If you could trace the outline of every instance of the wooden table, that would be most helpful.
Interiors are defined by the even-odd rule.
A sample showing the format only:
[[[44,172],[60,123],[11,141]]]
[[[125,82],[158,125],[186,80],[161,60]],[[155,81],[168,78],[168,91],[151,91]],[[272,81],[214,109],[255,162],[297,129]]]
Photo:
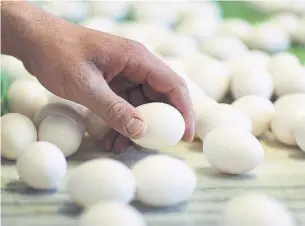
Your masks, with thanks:
[[[180,144],[163,152],[183,158],[196,170],[198,179],[198,187],[190,202],[187,204],[167,209],[155,210],[135,204],[138,209],[144,213],[149,226],[212,226],[217,225],[226,202],[235,195],[248,190],[254,190],[266,192],[286,204],[297,220],[299,226],[305,225],[305,153],[295,148],[284,147],[276,142],[270,136],[261,140],[265,150],[265,162],[251,173],[238,176],[224,176],[212,169],[204,157],[200,143]],[[76,226],[78,217],[81,210],[70,201],[63,187],[56,193],[39,192],[28,189],[19,179],[13,162],[2,161],[1,191],[2,195],[1,211],[2,226]],[[124,162],[130,166],[136,161],[148,155],[158,153],[150,151],[139,151],[132,149],[120,155],[116,155],[109,153],[104,153],[89,139],[85,139],[78,153],[69,159],[69,171],[81,162],[98,157],[112,157]]]

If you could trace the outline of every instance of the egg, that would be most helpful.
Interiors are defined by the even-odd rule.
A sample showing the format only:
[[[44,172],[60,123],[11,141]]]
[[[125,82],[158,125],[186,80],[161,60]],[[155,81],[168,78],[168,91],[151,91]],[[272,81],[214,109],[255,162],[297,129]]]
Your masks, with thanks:
[[[297,68],[292,69],[290,70],[289,71],[287,67],[287,70],[283,71],[274,78],[275,92],[278,97],[280,97],[288,94],[297,93],[305,93],[305,75],[303,67],[301,65]]]
[[[196,177],[193,170],[181,160],[165,155],[153,155],[145,158],[139,161],[133,166],[132,171],[136,181],[137,190],[136,195],[137,200],[148,206],[159,207],[165,207],[180,204],[188,201],[191,197],[196,188]]]
[[[212,38],[211,38],[205,42],[202,46],[201,50],[206,53],[210,54],[212,56],[217,58],[221,60],[225,60],[236,56],[244,53],[248,51],[247,47],[243,42],[238,39],[231,37],[221,36],[217,36]]]
[[[213,99],[205,95],[204,91],[187,76],[187,68],[191,65],[185,66],[181,60],[173,59],[166,59],[165,62],[181,77],[185,80],[193,106],[195,112],[196,118],[206,109],[212,105],[216,104],[217,102]],[[198,57],[194,57],[197,59],[192,58],[191,62],[195,63],[194,62],[202,60],[202,56]]]
[[[25,68],[22,61],[12,56],[6,55],[1,54],[1,70],[7,77],[10,83],[14,82],[15,80],[24,79],[32,79],[34,76],[29,73]]]
[[[221,21],[221,9],[213,4],[209,4],[208,2],[196,2],[198,3],[193,2],[192,4],[185,4],[184,13],[180,13],[182,14],[181,18],[177,24],[175,28],[176,32],[182,34],[191,36],[195,38],[199,41],[203,43],[208,39],[214,36],[216,33]],[[182,2],[178,5],[183,4]]]
[[[229,174],[243,174],[250,171],[254,169],[262,163],[264,159],[264,151],[260,143],[251,133],[241,129],[235,126],[225,126],[216,128],[208,133],[203,143],[203,151],[206,158],[211,165],[216,168],[222,172]]]
[[[54,144],[59,147],[66,157],[73,155],[77,151],[81,144],[82,138],[84,133],[83,132],[76,121],[69,117],[60,115],[54,115],[48,117],[42,121],[38,128],[38,141],[46,141]]]
[[[228,202],[224,210],[223,216],[221,222],[223,226],[269,226],[296,226],[295,220],[294,220],[292,215],[284,205],[278,201],[271,197],[265,194],[256,192],[249,192],[238,195]]]
[[[270,122],[275,110],[274,107],[273,103],[268,99],[260,96],[254,95],[249,95],[238,99],[232,103],[233,107],[238,109],[248,116],[251,119],[252,123],[252,132],[254,136],[258,137],[264,134],[270,127]]]
[[[87,28],[103,32],[112,33],[114,32],[115,28],[115,24],[111,19],[100,17],[92,17],[94,18],[90,18],[84,21],[83,20],[82,26],[86,27]]]
[[[230,58],[229,59],[225,61],[225,63],[229,71],[233,72],[240,69],[240,68],[244,68],[261,67],[267,67],[271,57],[267,54],[266,53],[259,50],[253,50],[240,55]]]
[[[167,41],[156,46],[155,52],[163,56],[172,57],[183,57],[190,56],[195,53],[197,52],[197,44],[196,40],[189,36],[183,35],[173,34],[169,36]]]
[[[140,105],[136,109],[140,114],[143,118],[147,125],[147,131],[144,137],[136,139],[132,139],[133,142],[145,148],[152,149],[161,149],[170,147],[176,145],[181,139],[184,134],[185,130],[185,124],[184,119],[180,112],[176,109],[170,105],[162,103],[154,102],[156,103],[151,103]]]
[[[222,36],[227,36],[235,38],[242,40],[250,33],[252,28],[250,24],[246,21],[238,18],[228,18],[230,19],[225,19],[220,25],[216,33],[217,35]]]
[[[103,201],[116,201],[122,203],[129,203],[134,198],[136,185],[134,177],[129,168],[120,162],[112,159],[94,159],[81,164],[74,169],[68,179],[66,188],[68,194],[72,200],[81,206],[87,207]]]
[[[271,17],[269,21],[278,25],[283,29],[289,34],[292,34],[298,27],[299,23],[299,19],[295,14],[287,12],[283,12],[285,13],[280,13],[276,14],[272,17]]]
[[[74,121],[78,126],[79,131],[84,131],[85,129],[84,119],[77,109],[76,109],[71,105],[65,103],[59,102],[53,102],[55,103],[50,103],[46,105],[37,112],[34,117],[34,122],[37,128],[39,127],[39,126],[43,121],[44,120],[50,116],[62,116],[67,117]]]
[[[82,117],[84,118],[88,110],[89,109],[84,106],[75,102],[71,101],[70,100],[59,97],[53,94],[49,95],[48,104],[54,104],[58,103],[62,105],[66,105],[70,108],[71,108],[75,111]]]
[[[117,202],[103,202],[92,206],[85,210],[81,215],[79,221],[79,226],[121,226],[125,225],[134,226],[147,226],[144,218],[137,210],[130,206]]]
[[[274,88],[272,77],[268,71],[263,67],[258,66],[258,67],[245,68],[241,68],[231,73],[231,82],[230,86],[232,95],[234,99],[237,99],[244,96],[249,95],[258,95],[269,99],[272,96]]]
[[[47,1],[42,7],[44,10],[56,16],[72,22],[77,23],[83,20],[88,16],[89,12],[89,8],[87,4],[85,2],[81,1],[66,1],[68,2],[63,1],[59,2],[60,1]]]
[[[32,118],[37,111],[41,108],[48,103],[48,95],[44,88],[40,84],[35,81],[31,80],[17,80],[10,85],[8,91],[8,105],[10,112],[23,114],[30,118]]]
[[[170,3],[164,2],[160,2],[156,1],[158,2],[139,2],[132,4],[132,6],[131,11],[133,16],[136,21],[142,21],[159,24],[160,28],[162,26],[170,26],[174,25],[177,19],[177,13],[173,10],[169,10],[168,6],[170,6]]]
[[[35,127],[32,121],[27,117],[21,114],[15,113],[11,113],[1,116],[1,156],[6,159],[13,160],[17,159],[18,155],[23,152],[26,147],[37,140],[37,132]]]
[[[111,129],[105,121],[100,117],[92,111],[88,109],[85,115],[85,122],[86,128],[90,136],[96,140],[101,140],[110,130]]]
[[[294,31],[292,34],[292,38],[294,42],[299,44],[301,45],[305,45],[305,33],[304,29],[305,23],[305,18],[304,18],[300,20],[299,25]]]
[[[123,18],[127,15],[131,7],[130,2],[123,2],[103,1],[92,1],[91,12],[93,17],[98,16],[100,16],[104,18],[108,18],[115,21]]]
[[[295,135],[297,145],[301,148],[300,149],[304,151],[305,153],[305,117],[302,117],[297,123],[294,129],[294,137]]]
[[[215,104],[217,105],[213,105],[205,110],[200,116],[200,117],[196,122],[196,127],[197,133],[200,139],[203,141],[208,133],[214,129],[218,127],[231,125],[242,129],[245,131],[247,131],[251,132],[252,130],[252,125],[251,120],[249,117],[239,110],[227,104]]]
[[[283,74],[289,73],[289,72],[297,70],[300,66],[300,62],[298,58],[294,55],[288,52],[284,52],[280,53],[273,55],[269,62],[267,66],[269,71],[274,78],[275,78],[282,75]]]
[[[189,68],[188,73],[189,78],[203,90],[207,96],[217,101],[219,101],[223,99],[227,93],[229,89],[229,72],[225,65],[221,62],[216,60],[207,60],[203,61],[195,67]]]
[[[261,24],[256,25],[245,39],[246,44],[250,47],[250,48],[263,50],[267,52],[274,53],[284,51],[288,49],[290,47],[291,43],[290,37],[288,33],[278,25],[273,24],[275,23],[266,22]]]
[[[275,137],[281,142],[287,145],[295,146],[297,145],[296,140],[294,133],[294,129],[298,122],[305,114],[305,94],[291,94],[280,98],[274,103],[275,109],[275,113],[271,121],[271,129]]]
[[[22,180],[29,186],[33,188],[42,190],[45,189],[58,189],[61,185],[67,171],[67,163],[65,158],[61,150],[55,145],[48,142],[39,141],[33,143],[25,148],[18,158],[16,165],[18,173]]]

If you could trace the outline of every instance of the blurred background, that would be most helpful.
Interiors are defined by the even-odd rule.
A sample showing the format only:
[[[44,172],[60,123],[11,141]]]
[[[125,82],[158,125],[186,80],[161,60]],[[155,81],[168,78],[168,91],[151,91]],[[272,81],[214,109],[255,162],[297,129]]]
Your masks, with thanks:
[[[289,52],[298,57],[303,65],[305,61],[305,1],[283,1],[170,1],[132,1],[128,2],[108,1],[30,1],[39,7],[68,21],[93,29],[106,32],[136,40],[142,43],[151,51],[162,58],[179,59],[181,63],[199,53],[205,54],[221,61],[225,62],[234,57],[249,50],[257,50],[261,53],[271,55],[280,52]],[[6,112],[6,106],[7,88],[12,81],[29,75],[25,70],[21,62],[12,57],[2,55],[1,66],[1,107],[2,114]],[[197,68],[194,60],[192,67]],[[179,65],[175,68],[179,71]]]

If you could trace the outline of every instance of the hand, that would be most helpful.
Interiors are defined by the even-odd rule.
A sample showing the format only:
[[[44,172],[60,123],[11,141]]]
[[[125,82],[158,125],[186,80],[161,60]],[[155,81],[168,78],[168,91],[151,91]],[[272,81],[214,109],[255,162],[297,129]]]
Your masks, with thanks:
[[[86,106],[104,119],[116,132],[112,131],[106,136],[103,143],[105,148],[121,151],[130,144],[129,138],[137,139],[145,135],[147,126],[142,117],[134,107],[148,102],[157,101],[167,102],[177,108],[182,114],[186,123],[186,128],[183,140],[188,141],[192,140],[194,136],[194,112],[185,81],[159,59],[148,51],[143,45],[137,42],[86,28],[63,21],[26,3],[18,4],[26,4],[27,10],[32,15],[21,18],[27,22],[28,35],[21,39],[22,47],[17,52],[29,72],[36,76],[43,85],[54,94]]]

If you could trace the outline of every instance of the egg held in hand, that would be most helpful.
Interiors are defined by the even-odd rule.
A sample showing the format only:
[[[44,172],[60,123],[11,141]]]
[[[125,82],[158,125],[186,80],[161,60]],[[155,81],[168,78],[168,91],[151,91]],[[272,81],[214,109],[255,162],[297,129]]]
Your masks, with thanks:
[[[181,139],[185,131],[185,124],[184,119],[180,112],[169,104],[157,103],[150,103],[142,105],[136,108],[143,118],[145,123],[147,123],[147,131],[143,138],[136,139],[132,139],[133,142],[142,147],[150,149],[161,149],[170,147],[176,145]]]

